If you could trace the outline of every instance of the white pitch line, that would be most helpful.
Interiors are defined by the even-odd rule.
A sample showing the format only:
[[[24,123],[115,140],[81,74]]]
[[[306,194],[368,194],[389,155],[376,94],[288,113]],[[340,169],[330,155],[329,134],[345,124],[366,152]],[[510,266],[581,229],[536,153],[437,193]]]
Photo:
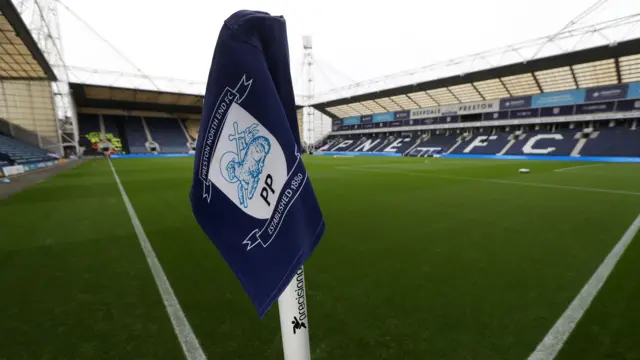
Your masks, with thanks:
[[[177,299],[165,274],[146,235],[131,203],[110,160],[108,160],[110,166],[124,202],[143,251],[159,291],[163,300],[164,304],[184,353],[187,360],[205,360],[207,359]]]
[[[599,166],[605,165],[603,164],[592,164],[588,165],[585,165],[575,166],[564,168],[552,170],[555,172],[560,172],[572,169],[583,168]]]
[[[620,239],[576,297],[527,360],[551,360],[555,358],[574,329],[580,319],[584,314],[614,268],[628,246],[640,228],[640,214],[635,220]]]
[[[631,191],[595,188],[571,186],[527,182],[511,181],[507,180],[480,178],[468,177],[444,175],[421,173],[393,171],[370,169],[354,167],[337,167],[340,169],[360,171],[371,172],[378,172],[395,174],[434,177],[435,178],[455,179],[460,180],[472,180],[481,182],[485,182],[507,184],[526,186],[541,187],[562,189],[582,191],[598,192],[618,194],[637,196],[640,196],[640,192],[635,192]]]

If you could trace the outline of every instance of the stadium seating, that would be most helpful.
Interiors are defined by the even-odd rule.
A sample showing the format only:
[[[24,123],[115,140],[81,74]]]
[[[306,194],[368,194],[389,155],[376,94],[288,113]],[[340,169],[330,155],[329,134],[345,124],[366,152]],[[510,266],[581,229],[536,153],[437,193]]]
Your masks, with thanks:
[[[118,151],[122,151],[121,137],[117,125],[118,117],[114,116],[105,115],[103,116],[104,132],[104,140],[108,141],[112,145],[112,149]]]
[[[124,122],[124,127],[126,132],[129,145],[129,151],[132,153],[144,153],[148,151],[145,145],[147,141],[147,137],[143,126],[141,117],[132,116],[127,118]]]
[[[544,130],[528,132],[522,136],[512,144],[506,152],[509,155],[562,155],[566,156],[571,155],[579,140],[575,137],[579,132],[579,130],[564,129],[556,132],[552,132]]]
[[[383,138],[373,136],[369,136],[361,139],[356,146],[354,146],[352,151],[359,152],[370,152],[374,151],[382,145],[385,139]]]
[[[433,134],[427,137],[410,151],[408,155],[411,156],[422,156],[439,153],[444,153],[450,149],[455,143],[460,134]]]
[[[585,145],[580,152],[580,156],[617,156],[640,157],[640,129],[632,130],[622,127],[616,127],[612,128],[601,128],[593,137],[586,141]]]
[[[118,117],[105,115],[104,117],[103,115],[103,121],[104,125],[105,135],[112,134],[115,138],[120,138],[120,136],[117,124]]]
[[[485,132],[483,133],[475,133],[466,140],[459,144],[451,153],[468,154],[490,154],[494,155],[500,153],[510,141],[509,139],[510,133],[493,133]]]
[[[339,138],[335,137],[328,137],[323,141],[321,143],[317,148],[317,151],[329,151],[330,148],[335,145],[338,140],[339,142]]]
[[[386,139],[380,147],[375,150],[376,152],[391,153],[398,153],[402,154],[415,144],[412,138],[407,136],[408,137],[390,137]]]
[[[11,158],[6,154],[0,153],[0,168],[6,166],[11,165]]]
[[[79,139],[79,145],[85,148],[84,153],[88,155],[98,154],[97,148],[98,149],[97,145],[100,140],[100,129],[99,116],[91,114],[79,114],[78,117]]]
[[[4,155],[0,160],[6,163],[13,162],[17,164],[26,164],[43,161],[48,161],[54,159],[54,158],[48,155],[48,151],[25,143],[4,135],[0,135],[0,154]]]
[[[354,142],[350,147],[348,151],[355,151],[355,149],[361,147],[359,146],[367,141],[367,137],[365,136],[360,136],[362,137],[357,138],[359,137],[353,138]]]
[[[359,142],[361,138],[354,138],[350,139],[344,139],[341,141],[336,142],[336,145],[331,147],[329,151],[350,151]]]
[[[165,153],[185,153],[189,150],[187,146],[187,139],[177,119],[173,118],[153,118],[147,117],[145,120],[150,134],[152,138],[160,147],[160,152]]]

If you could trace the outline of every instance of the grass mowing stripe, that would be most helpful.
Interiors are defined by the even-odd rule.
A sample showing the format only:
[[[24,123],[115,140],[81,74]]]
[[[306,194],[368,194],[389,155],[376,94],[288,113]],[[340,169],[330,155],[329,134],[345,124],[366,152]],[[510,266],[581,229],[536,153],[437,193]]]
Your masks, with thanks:
[[[589,165],[582,165],[569,167],[557,169],[556,169],[552,171],[559,172],[560,172],[572,169],[583,168],[601,166],[605,164],[591,164]]]
[[[560,350],[580,319],[588,308],[622,255],[640,228],[640,213],[631,225],[579,293],[534,351],[528,358],[530,360],[551,360],[555,358]]]
[[[187,360],[206,360],[206,357],[179,303],[147,237],[129,199],[113,166],[112,162],[108,160],[111,169],[132,222],[134,228],[162,298],[176,334],[179,340]]]
[[[472,180],[486,182],[508,184],[528,186],[554,188],[572,190],[598,192],[629,195],[636,196],[640,196],[640,192],[634,192],[630,191],[607,189],[571,186],[547,184],[540,183],[522,182],[505,180],[469,177],[446,175],[441,175],[403,171],[404,172],[383,170],[354,167],[336,167],[339,169],[372,172],[378,172],[394,174],[423,176],[439,178],[465,180]]]

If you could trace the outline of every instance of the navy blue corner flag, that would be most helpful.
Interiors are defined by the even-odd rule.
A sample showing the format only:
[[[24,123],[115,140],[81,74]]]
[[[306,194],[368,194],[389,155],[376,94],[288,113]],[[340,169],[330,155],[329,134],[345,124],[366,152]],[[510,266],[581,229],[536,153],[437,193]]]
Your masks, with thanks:
[[[193,212],[197,221],[238,277],[261,318],[279,297],[304,262],[308,259],[324,233],[325,226],[320,208],[301,158],[302,150],[298,130],[296,110],[290,68],[285,19],[262,12],[239,11],[227,19],[220,32],[209,75],[197,144],[193,182],[190,195]]]

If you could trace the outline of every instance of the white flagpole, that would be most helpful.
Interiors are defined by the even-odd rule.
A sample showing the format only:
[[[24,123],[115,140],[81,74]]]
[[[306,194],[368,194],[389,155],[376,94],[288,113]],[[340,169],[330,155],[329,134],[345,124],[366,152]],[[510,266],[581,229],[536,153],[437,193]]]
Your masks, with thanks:
[[[284,291],[278,300],[278,304],[283,345],[284,360],[310,360],[310,347],[309,334],[308,315],[304,282],[304,270],[302,266],[297,272],[291,282]]]

